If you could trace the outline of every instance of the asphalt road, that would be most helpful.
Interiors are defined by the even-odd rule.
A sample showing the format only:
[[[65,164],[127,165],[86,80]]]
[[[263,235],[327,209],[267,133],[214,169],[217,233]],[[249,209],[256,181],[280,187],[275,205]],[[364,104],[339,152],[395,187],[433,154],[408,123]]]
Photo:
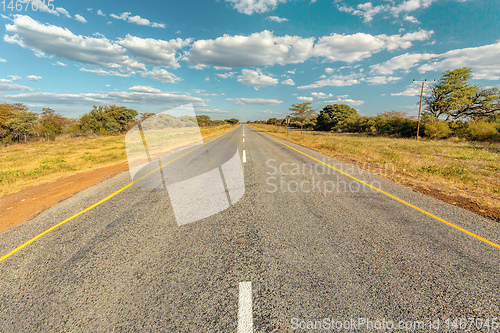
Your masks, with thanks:
[[[336,331],[340,329],[321,330],[319,325],[343,320],[363,331],[377,331],[378,323],[393,324],[396,332],[401,320],[413,331],[475,331],[468,319],[489,320],[490,332],[500,316],[500,249],[337,172],[294,150],[298,150],[348,173],[425,211],[500,245],[500,224],[413,191],[376,174],[366,172],[291,143],[286,146],[247,126],[243,125],[221,137],[177,159],[164,169],[165,180],[132,185],[106,201],[45,235],[0,263],[0,332],[246,332],[251,324],[254,332]],[[224,210],[192,223],[178,225],[167,186],[188,179],[228,162],[236,151],[241,158],[244,182],[244,196],[238,199],[238,182],[225,177],[223,189],[230,204]],[[79,193],[28,222],[0,233],[0,257],[54,225],[81,211],[130,183],[130,176],[128,172]],[[182,202],[191,204],[193,211],[209,202],[218,203],[216,185],[203,196],[193,193],[193,200],[180,196]],[[466,319],[466,329],[452,329],[453,319]],[[242,324],[242,308],[251,309],[250,323]],[[433,330],[428,323],[439,320],[439,330]],[[355,325],[364,319],[375,326]],[[408,325],[418,326],[420,321],[426,325],[420,329]],[[316,330],[306,329],[308,325],[316,324]]]

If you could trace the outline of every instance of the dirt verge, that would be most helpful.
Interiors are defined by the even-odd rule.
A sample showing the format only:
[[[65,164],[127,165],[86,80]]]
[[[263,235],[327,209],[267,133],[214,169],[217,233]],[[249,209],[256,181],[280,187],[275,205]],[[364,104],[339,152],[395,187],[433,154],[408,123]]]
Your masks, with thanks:
[[[128,169],[128,163],[123,163],[77,174],[62,178],[56,181],[26,188],[14,193],[3,196],[0,200],[0,232],[17,225],[21,224],[30,220],[45,210],[85,189],[95,185],[120,173]]]

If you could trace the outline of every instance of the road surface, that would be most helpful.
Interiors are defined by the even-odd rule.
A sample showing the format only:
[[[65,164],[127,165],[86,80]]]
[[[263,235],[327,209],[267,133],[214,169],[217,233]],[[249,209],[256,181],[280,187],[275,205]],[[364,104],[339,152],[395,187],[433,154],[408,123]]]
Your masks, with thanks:
[[[401,320],[414,331],[432,332],[430,325],[439,319],[440,331],[448,331],[446,319],[474,318],[489,321],[490,331],[500,313],[500,247],[500,224],[413,191],[383,177],[336,161],[321,154],[242,125],[206,144],[216,156],[211,163],[222,163],[228,159],[228,142],[235,146],[243,164],[244,196],[225,210],[196,222],[178,226],[166,189],[132,185],[46,234],[0,262],[0,332],[244,332],[341,331],[333,327],[322,331],[318,325],[343,322],[363,331],[374,331],[380,323],[394,324],[394,331]],[[131,182],[130,173],[126,172],[84,191],[57,205],[30,221],[0,234],[0,257],[48,229],[98,202]],[[203,147],[179,158],[178,165],[184,164],[188,179],[200,171],[197,162],[205,152]],[[383,191],[377,191],[337,171],[343,171]],[[375,326],[357,325],[365,320]],[[476,331],[473,326],[458,331]],[[317,161],[336,166],[334,170]],[[426,328],[417,327],[422,321]]]

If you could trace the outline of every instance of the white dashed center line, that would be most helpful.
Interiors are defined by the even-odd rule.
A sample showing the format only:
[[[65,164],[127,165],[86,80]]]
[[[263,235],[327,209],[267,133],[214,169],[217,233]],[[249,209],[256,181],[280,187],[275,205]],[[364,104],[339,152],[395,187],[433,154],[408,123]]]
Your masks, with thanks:
[[[246,152],[247,151],[243,150],[243,162],[246,163]]]
[[[252,298],[252,289],[251,282],[239,282],[239,295],[238,318],[238,326],[237,333],[253,333],[253,321]]]

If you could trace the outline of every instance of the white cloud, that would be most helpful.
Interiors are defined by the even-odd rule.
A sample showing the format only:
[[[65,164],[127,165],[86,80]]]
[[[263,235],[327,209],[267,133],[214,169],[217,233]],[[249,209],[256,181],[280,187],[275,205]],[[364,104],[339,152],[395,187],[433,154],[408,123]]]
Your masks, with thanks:
[[[278,79],[272,77],[264,74],[262,72],[260,69],[254,70],[244,69],[240,72],[243,73],[238,77],[237,81],[244,85],[252,86],[257,89],[260,87],[274,85],[278,84]]]
[[[223,111],[219,109],[209,109],[203,108],[205,109],[197,109],[196,112],[197,114],[202,113],[210,113],[227,114],[231,112],[229,111]]]
[[[419,30],[418,32],[408,33],[402,36],[398,35],[372,35],[364,33],[358,33],[351,35],[342,35],[333,33],[329,36],[321,37],[314,46],[313,55],[317,57],[323,57],[331,61],[339,61],[352,62],[361,60],[369,57],[373,54],[385,50],[407,49],[413,45],[412,42],[426,40],[432,35],[433,31]]]
[[[381,76],[377,76],[369,77],[362,80],[365,81],[371,84],[376,85],[381,84],[385,84],[393,81],[397,81],[401,79],[401,77],[397,77],[380,75]]]
[[[282,64],[299,63],[308,59],[312,50],[314,38],[302,38],[298,36],[290,36],[286,35],[282,37],[274,36],[272,32],[265,30],[248,36],[234,35],[236,36],[225,35],[212,40],[199,40],[194,42],[192,48],[186,53],[185,60],[192,65],[206,65],[228,67],[244,67],[263,66],[277,64]]]
[[[37,81],[42,79],[42,77],[40,76],[31,75],[27,76],[27,79],[31,81]]]
[[[404,18],[404,20],[409,22],[417,24],[420,23],[415,17],[410,15],[406,15]]]
[[[474,75],[474,79],[496,80],[500,80],[500,65],[499,67],[500,42],[497,43],[483,46],[459,49],[451,50],[437,56],[438,60],[423,65],[419,68],[419,72],[424,73],[428,71],[443,71],[463,67],[471,67]]]
[[[294,75],[296,73],[296,69],[292,70],[290,70],[286,72],[286,73]]]
[[[355,100],[347,98],[340,98],[340,97],[335,100],[324,101],[323,103],[332,104],[346,104],[352,106],[358,106],[364,104],[364,101],[360,100]]]
[[[299,96],[298,95],[297,99],[303,101],[307,101],[311,102],[315,99],[313,97]]]
[[[354,15],[361,16],[364,18],[363,22],[367,23],[372,21],[375,15],[382,12],[387,9],[387,5],[379,5],[374,7],[371,2],[366,2],[368,3],[358,4],[357,9],[353,7],[348,7],[344,5],[342,6],[338,6],[339,11],[350,13]]]
[[[340,61],[349,62],[358,61],[369,57],[373,54],[385,50],[407,49],[412,46],[414,41],[426,40],[432,35],[432,31],[421,30],[403,35],[372,35],[364,33],[358,33],[350,35],[333,34],[319,38],[315,45],[315,38],[303,38],[299,36],[275,36],[272,32],[265,30],[248,36],[234,35],[236,36],[225,35],[212,40],[199,40],[194,42],[191,48],[186,54],[184,60],[199,69],[207,66],[236,67],[245,67],[264,66],[278,64],[282,65],[303,62],[312,57],[324,58],[329,61]]]
[[[333,94],[329,93],[330,94],[326,94],[322,92],[312,92],[311,95],[315,97],[320,99],[324,99],[333,98]]]
[[[129,90],[137,92],[152,93],[160,93],[161,91],[162,90],[149,86],[144,86],[139,85],[131,87],[130,86]]]
[[[184,40],[180,38],[169,40],[170,41],[148,38],[143,38],[127,35],[126,37],[117,41],[117,43],[125,48],[131,55],[135,59],[140,62],[152,65],[173,68],[177,68],[181,66],[178,63],[179,57],[176,57],[177,51],[190,44],[191,43],[191,39]]]
[[[149,71],[140,72],[140,75],[144,77],[149,77],[155,80],[160,81],[164,83],[172,84],[180,80],[181,79],[164,69],[158,68],[154,68],[153,70]]]
[[[295,85],[295,82],[291,79],[290,78],[288,79],[283,81],[280,83],[287,85]]]
[[[12,78],[10,79],[0,79],[0,91],[31,91],[35,90],[29,87],[15,84],[11,82],[16,81],[21,78],[20,77],[11,75],[8,76]]]
[[[389,9],[391,13],[392,13],[396,16],[403,12],[411,12],[421,8],[426,8],[430,6],[435,0],[406,0],[396,6],[394,6]]]
[[[205,106],[203,99],[187,95],[181,95],[173,93],[160,91],[161,92],[154,92],[134,91],[130,92],[114,91],[107,93],[91,93],[69,94],[64,94],[40,92],[26,93],[6,96],[9,100],[13,100],[17,102],[46,104],[57,105],[79,105],[106,104],[113,103],[121,105],[126,104],[145,104],[153,106],[172,107],[184,104],[191,103],[196,106]]]
[[[289,20],[285,18],[281,18],[277,16],[268,16],[266,19],[270,21],[272,21],[280,23],[288,21]]]
[[[4,35],[4,41],[12,44],[16,44],[39,53],[43,53],[101,67],[110,68],[126,71],[145,70],[144,64],[138,63],[127,56],[125,48],[102,37],[98,38],[77,35],[73,34],[70,30],[52,25],[43,25],[28,16],[20,15],[16,15],[13,20],[13,24],[6,24],[6,31],[12,35]]]
[[[0,63],[5,63],[8,61],[2,58],[0,58]]]
[[[232,101],[237,105],[274,105],[282,103],[282,101],[275,99],[252,98],[251,98],[236,98],[232,99],[227,99],[228,101]]]
[[[86,23],[87,21],[84,17],[78,14],[75,15],[75,20],[82,23]]]
[[[105,17],[107,15],[101,11],[103,10],[98,9],[100,10],[97,10],[97,15]]]
[[[149,20],[145,18],[140,17],[139,15],[131,16],[131,12],[124,12],[119,15],[114,14],[110,14],[110,17],[126,21],[139,25],[149,26],[155,28],[165,28],[165,25],[161,23],[152,22]]]
[[[421,92],[421,84],[415,83],[413,83],[407,87],[404,91],[397,93],[391,93],[392,96],[420,96]],[[429,85],[425,85],[424,88],[424,95],[429,92],[430,87]]]
[[[393,74],[396,70],[403,70],[408,73],[410,69],[423,60],[428,60],[437,56],[434,54],[430,54],[426,53],[422,54],[414,54],[406,53],[401,55],[394,57],[380,64],[375,64],[370,66],[371,72],[383,75],[389,75]]]
[[[334,69],[328,67],[324,69],[325,73],[330,74],[332,74],[334,71]]]
[[[390,3],[375,6],[370,2],[359,4],[355,7],[343,4],[339,4],[340,0],[336,1],[338,10],[343,12],[350,13],[357,16],[363,17],[366,24],[372,21],[375,15],[383,13],[389,13],[396,17],[397,17],[402,13],[408,13],[421,8],[428,8],[435,0],[406,0],[396,4],[395,1],[387,1]],[[414,23],[418,23],[418,20],[414,16],[405,15],[404,20],[409,21]]]
[[[71,18],[71,16],[67,10],[61,7],[57,7],[51,10],[46,3],[48,1],[38,0],[30,0],[29,9],[33,10],[33,8],[37,8],[36,11],[40,12],[44,12],[52,14],[58,16],[62,15],[68,18]],[[53,3],[51,3],[51,7],[53,7]]]
[[[279,3],[284,3],[288,0],[226,0],[226,2],[230,3],[233,7],[235,9],[240,13],[250,15],[254,13],[263,13],[275,9]]]
[[[226,73],[215,73],[215,75],[223,79],[226,79],[234,76],[235,72],[228,72]]]
[[[57,7],[55,10],[59,13],[63,15],[68,18],[71,18],[71,16],[67,10],[61,7]]]
[[[61,66],[62,67],[66,67],[67,65],[66,64],[59,61],[58,61],[53,65]]]
[[[124,77],[128,77],[132,74],[128,73],[123,73],[116,71],[108,71],[101,69],[103,68],[94,69],[80,68],[79,71],[91,73],[96,74],[102,76],[113,76]]]
[[[319,88],[327,86],[348,86],[360,83],[359,75],[351,74],[346,76],[338,75],[332,75],[330,78],[317,81],[313,84],[302,86],[296,87],[299,89],[308,89]]]
[[[427,53],[419,54],[414,54],[406,53],[395,57],[379,64],[372,65],[370,72],[375,74],[384,75],[391,75],[400,70],[406,73],[412,68],[425,61],[430,61],[420,65],[419,72],[424,73],[430,71],[443,71],[463,67],[471,67],[474,74],[475,79],[500,80],[500,68],[498,65],[498,54],[500,54],[500,42],[493,44],[475,47],[451,50],[441,54],[431,54]]]

